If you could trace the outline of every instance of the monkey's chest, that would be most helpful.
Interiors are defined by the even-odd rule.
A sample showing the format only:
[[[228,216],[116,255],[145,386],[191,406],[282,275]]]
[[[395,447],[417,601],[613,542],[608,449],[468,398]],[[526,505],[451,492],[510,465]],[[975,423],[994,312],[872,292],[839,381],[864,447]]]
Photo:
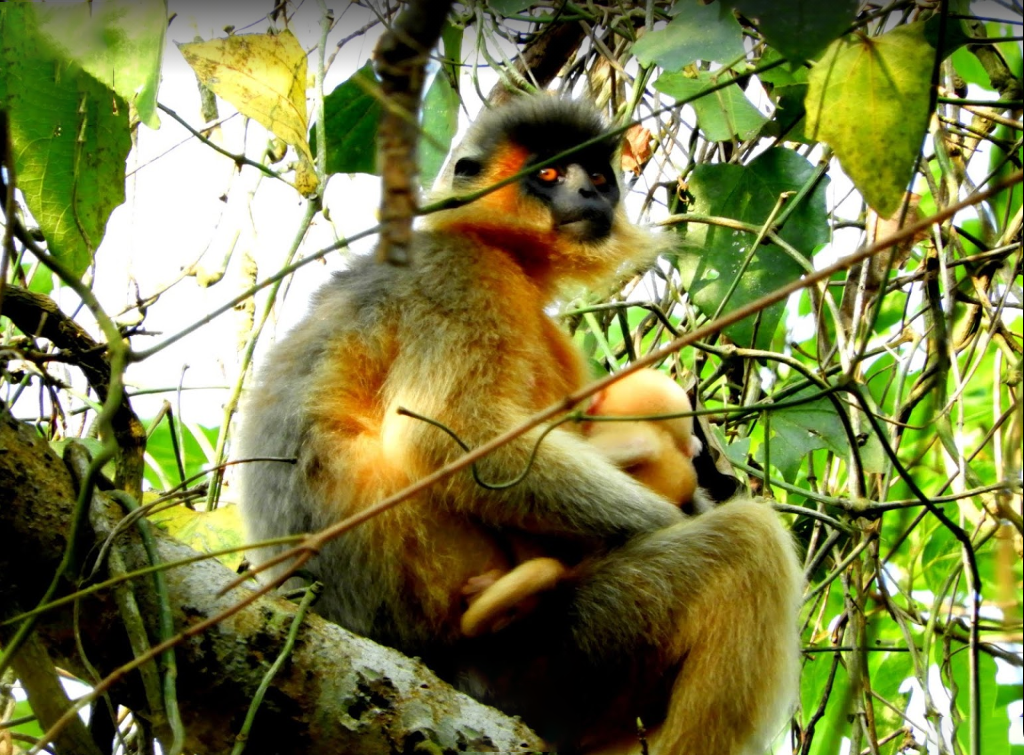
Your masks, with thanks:
[[[583,355],[564,332],[547,317],[543,316],[538,328],[533,353],[528,355],[529,362],[526,367],[529,378],[531,409],[540,410],[560,401],[587,382],[588,372]]]

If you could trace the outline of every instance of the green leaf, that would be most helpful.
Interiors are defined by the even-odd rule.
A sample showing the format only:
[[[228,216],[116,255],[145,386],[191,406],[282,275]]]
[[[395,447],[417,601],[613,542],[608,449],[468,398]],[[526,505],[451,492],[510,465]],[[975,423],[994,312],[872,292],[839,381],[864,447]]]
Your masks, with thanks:
[[[938,593],[942,589],[950,570],[957,567],[961,558],[961,549],[958,543],[948,529],[940,524],[936,524],[921,552],[921,571],[928,589],[934,593]]]
[[[447,72],[452,87],[458,92],[462,55],[462,47],[464,35],[464,28],[452,24],[450,20],[446,20],[441,35],[444,53],[444,59],[442,63],[443,70]]]
[[[764,135],[807,144],[812,144],[816,141],[806,135],[806,112],[804,104],[808,87],[805,83],[776,87],[772,93],[776,98],[776,109],[773,118],[766,123],[762,133]]]
[[[843,750],[843,740],[849,733],[851,700],[853,693],[851,689],[849,677],[844,666],[840,663],[827,703],[824,716],[816,723],[814,740],[809,751],[811,755],[839,755]],[[805,718],[809,718],[817,709],[819,701],[815,699],[810,705],[804,704]]]
[[[791,63],[787,63],[757,74],[758,78],[763,82],[773,87],[788,86],[807,83],[808,68],[802,65]],[[781,60],[786,60],[780,53],[771,47],[767,47],[758,61],[758,65],[761,66]]]
[[[724,5],[716,3],[706,5],[694,0],[682,0],[676,4],[676,16],[665,28],[645,33],[633,46],[632,52],[644,66],[658,65],[667,71],[677,71],[698,60],[730,63],[744,56],[745,51],[741,26],[733,15]]]
[[[805,132],[805,112],[804,101],[807,90],[807,68],[801,65],[785,64],[761,73],[758,77],[774,100],[776,105],[775,113],[762,130],[762,135],[810,144],[816,142],[808,137]],[[762,65],[785,59],[776,51],[770,47],[765,50],[758,63]]]
[[[41,265],[37,265],[28,283],[28,289],[33,292],[48,295],[52,292],[54,285],[54,277],[52,272],[48,269]],[[23,269],[27,275],[31,266],[27,265],[23,265]]]
[[[944,59],[948,57],[955,51],[978,40],[971,36],[969,29],[964,19],[950,18],[945,19],[945,35],[940,34],[943,21],[940,14],[935,14],[926,19],[925,24],[924,35],[931,46],[942,53]],[[949,11],[953,14],[957,11]]]
[[[380,102],[373,92],[379,91],[379,85],[374,75],[372,64],[368,62],[350,78],[341,84],[324,98],[327,162],[326,173],[364,173],[379,175],[377,164],[376,137],[382,112]],[[310,145],[315,154],[317,148],[314,127],[310,134]]]
[[[832,41],[852,25],[861,4],[860,0],[832,0],[826,3],[819,0],[723,0],[724,4],[737,10],[755,23],[767,42],[791,61],[802,62],[812,59]]]
[[[10,728],[12,731],[34,739],[41,738],[44,734],[44,730],[36,719]],[[10,715],[10,719],[18,719],[30,716],[35,715],[28,700],[21,700],[16,702],[13,710]]]
[[[165,0],[106,0],[100,3],[50,4],[35,5],[40,35],[55,58],[72,61],[135,108],[141,121],[151,128],[158,128],[160,123],[157,113],[157,92],[160,80],[160,67],[167,21],[167,9]]]
[[[871,207],[884,217],[892,215],[898,208],[911,177],[928,124],[930,82],[935,52],[923,36],[923,24],[916,23],[897,28],[877,38],[851,36],[835,42],[811,71],[806,101],[808,134],[831,145],[845,170]]]
[[[979,653],[978,673],[981,719],[978,723],[982,745],[981,751],[989,755],[1006,755],[1009,751],[1009,720],[1005,706],[997,708],[996,703],[999,691],[996,679],[997,668],[994,659],[983,653]],[[954,702],[962,717],[962,723],[957,727],[956,736],[964,752],[968,752],[969,728],[973,720],[970,712],[969,677],[969,655],[967,649],[963,648],[958,652],[953,653],[949,662],[953,681],[957,688]]]
[[[146,458],[147,466],[145,472],[146,481],[156,489],[162,489],[180,482],[177,461],[170,433],[170,425],[166,422],[161,422],[151,433],[147,441],[146,450]],[[186,478],[190,477],[202,471],[209,462],[202,443],[196,439],[194,433],[201,433],[206,436],[206,446],[217,441],[218,429],[188,425],[182,435],[183,447],[181,451]]]
[[[706,138],[711,141],[721,141],[730,140],[735,136],[742,140],[754,137],[768,120],[750,102],[736,83],[689,102],[696,112],[699,126]],[[718,82],[710,72],[700,72],[695,79],[681,73],[665,73],[653,83],[656,89],[681,101],[688,100]]]
[[[444,70],[438,72],[426,94],[422,108],[422,121],[423,137],[420,142],[419,149],[420,181],[424,187],[429,187],[441,169],[458,126],[458,117],[460,101],[459,95],[451,85]]]
[[[740,276],[742,262],[755,239],[754,234],[710,224],[689,223],[677,259],[682,282],[700,310],[708,316],[714,315],[734,279],[739,277],[739,283],[723,311],[728,312],[799,277],[805,269],[775,244],[765,243],[758,247],[747,270]],[[792,150],[774,149],[760,155],[748,165],[714,164],[697,165],[690,180],[689,191],[694,195],[693,214],[728,217],[759,226],[766,222],[782,192],[798,191],[815,176],[814,165]],[[814,189],[796,209],[779,235],[805,257],[830,238],[825,198],[828,180],[818,181]],[[762,311],[755,342],[755,317],[747,318],[725,329],[730,338],[739,345],[746,347],[756,343],[759,348],[767,348],[784,311],[785,303],[779,303]]]
[[[74,62],[50,52],[37,24],[37,4],[8,3],[0,5],[0,68],[6,69],[0,79],[0,104],[7,112],[18,183],[29,209],[42,230],[51,252],[77,277],[85,273],[102,239],[112,210],[124,201],[125,161],[131,146],[127,103]]]
[[[773,436],[770,449],[771,463],[781,471],[788,482],[794,481],[800,466],[807,454],[814,450],[827,448],[844,457],[849,451],[848,439],[834,407],[828,399],[822,398],[805,405],[781,409],[771,413],[770,425]],[[763,462],[763,447],[758,452],[758,460]]]

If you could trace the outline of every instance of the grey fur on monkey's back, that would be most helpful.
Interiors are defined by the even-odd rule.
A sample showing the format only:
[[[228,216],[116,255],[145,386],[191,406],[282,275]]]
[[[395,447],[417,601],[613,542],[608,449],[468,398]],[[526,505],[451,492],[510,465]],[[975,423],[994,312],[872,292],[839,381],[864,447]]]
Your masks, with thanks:
[[[444,325],[436,316],[446,292],[433,292],[430,281],[442,275],[449,284],[464,277],[466,298],[480,299],[458,260],[471,261],[471,250],[454,248],[449,253],[433,245],[431,254],[416,254],[412,267],[379,264],[372,256],[353,258],[350,269],[335,274],[314,296],[307,317],[268,352],[257,382],[244,403],[238,458],[277,457],[297,462],[251,462],[242,465],[242,508],[249,541],[313,532],[335,523],[347,514],[325,504],[307,484],[308,465],[315,462],[304,454],[311,426],[307,411],[315,379],[327,354],[346,334],[372,339],[378,332],[393,331],[419,342],[429,333],[443,333]],[[403,624],[399,608],[384,602],[374,606],[368,596],[389,594],[397,576],[385,570],[378,554],[363,550],[368,546],[358,537],[343,536],[343,542],[334,541],[305,568],[325,584],[316,611],[354,631],[409,652],[422,652],[429,636]],[[287,547],[263,548],[253,561],[262,562]],[[430,244],[430,234],[417,234],[417,251]],[[474,312],[451,312],[451,316],[470,317]],[[487,312],[486,301],[478,301],[479,311]]]

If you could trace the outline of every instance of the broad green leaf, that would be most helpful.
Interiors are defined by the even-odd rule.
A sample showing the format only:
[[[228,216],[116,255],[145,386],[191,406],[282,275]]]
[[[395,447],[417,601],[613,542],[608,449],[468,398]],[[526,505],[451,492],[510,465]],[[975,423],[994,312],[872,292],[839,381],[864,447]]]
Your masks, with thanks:
[[[7,112],[18,185],[31,212],[43,231],[50,251],[76,276],[81,276],[93,261],[93,256],[104,235],[110,212],[124,201],[125,161],[131,146],[127,105],[121,98],[73,62],[51,52],[38,28],[35,3],[7,3],[0,5],[0,69],[0,104]]]
[[[734,463],[747,463],[751,445],[751,438],[746,436],[730,444],[717,425],[712,427],[716,434],[719,445],[723,450],[727,458]]]
[[[465,29],[452,23],[447,19],[442,30],[441,37],[444,54],[444,60],[441,67],[447,72],[451,84],[455,91],[458,92],[462,57],[462,47]]]
[[[807,89],[807,68],[801,65],[786,64],[760,73],[758,77],[774,100],[776,105],[775,116],[766,122],[761,135],[780,138],[786,141],[797,141],[805,143],[815,143],[805,134],[806,114],[804,105]],[[768,47],[760,59],[759,64],[766,64],[782,59],[778,52]]]
[[[765,124],[762,135],[776,137],[788,141],[812,144],[816,141],[806,135],[806,112],[804,104],[808,87],[804,84],[798,85],[776,87],[773,93],[777,99],[774,117]]]
[[[704,136],[711,141],[724,141],[737,137],[743,141],[757,134],[768,120],[751,104],[737,84],[731,84],[690,102],[697,115],[698,124]],[[713,75],[707,72],[700,72],[695,79],[682,73],[665,73],[653,83],[656,89],[681,101],[690,99],[718,82]]]
[[[850,711],[853,693],[846,667],[841,663],[835,676],[823,717],[817,721],[814,738],[809,751],[811,755],[839,755],[843,750],[843,740],[850,732]],[[819,703],[816,699],[811,705],[804,704],[805,720],[809,719],[810,715],[816,711]]]
[[[898,692],[904,681],[913,676],[914,671],[911,657],[909,653],[886,652],[876,652],[869,655],[872,689],[887,700],[894,702],[907,694]]]
[[[382,111],[379,99],[372,93],[379,90],[379,85],[374,76],[372,64],[368,63],[351,77],[333,90],[325,99],[325,117],[327,173],[365,173],[378,175],[376,144],[376,137]],[[317,149],[315,138],[311,135],[312,148]]]
[[[936,524],[921,551],[921,571],[928,589],[935,593],[941,590],[951,569],[957,568],[961,561],[962,550],[959,544],[947,528],[940,524]]]
[[[910,692],[901,693],[899,691],[905,680],[913,676],[914,670],[910,654],[905,652],[876,652],[867,652],[867,658],[872,692],[892,704],[895,708],[885,705],[874,706],[876,725],[880,731],[889,731],[898,729],[905,723],[900,711],[905,708]],[[903,637],[896,632],[894,624],[887,622],[874,622],[874,626],[893,630],[888,633],[893,635],[886,644],[893,642],[903,644]]]
[[[965,48],[958,48],[951,57],[951,61],[956,72],[967,84],[974,84],[992,92],[993,88],[987,72],[974,53]]]
[[[54,285],[54,277],[52,272],[47,268],[41,265],[36,265],[35,270],[32,274],[29,280],[28,289],[33,292],[48,295],[52,292]],[[23,269],[27,275],[31,266],[27,265],[23,265]]]
[[[741,27],[732,13],[721,3],[703,4],[695,0],[682,0],[675,5],[676,16],[665,28],[647,32],[634,44],[632,52],[644,66],[658,65],[667,71],[677,71],[696,61],[711,61],[728,64],[744,56],[745,52]]]
[[[157,101],[165,29],[167,25],[167,9],[165,0],[103,0],[99,2],[67,4],[40,3],[34,6],[42,36],[55,58],[73,61],[135,108],[141,121],[151,128],[158,128]]]
[[[44,734],[44,730],[37,719],[11,727],[11,731],[36,739],[41,738]],[[35,715],[28,700],[20,700],[15,703],[14,708],[10,715],[10,719],[18,719]]]
[[[774,437],[771,439],[770,458],[772,464],[782,471],[785,479],[790,482],[795,479],[800,466],[807,454],[814,450],[827,448],[844,458],[849,450],[848,439],[834,407],[828,399],[822,398],[805,405],[781,409],[771,413],[770,426]],[[763,462],[763,447],[758,454],[758,460]]]
[[[850,36],[834,42],[811,71],[806,101],[808,134],[829,144],[834,150],[844,169],[871,207],[884,217],[892,215],[898,208],[911,177],[928,124],[930,82],[935,52],[923,36],[923,24],[917,23],[897,28],[879,37]]]
[[[925,24],[924,35],[929,44],[935,49],[941,52],[943,59],[947,58],[955,51],[975,41],[965,20],[950,17],[945,20],[945,35],[941,34],[943,22],[940,14],[935,14],[926,19]],[[952,9],[949,13],[957,13]]]
[[[997,708],[996,703],[1000,687],[996,682],[997,667],[994,659],[984,653],[979,653],[978,676],[981,699],[980,703],[981,719],[978,723],[982,745],[980,751],[986,755],[1009,755],[1009,727],[1010,721],[1005,707]],[[958,652],[953,653],[950,661],[952,680],[957,686],[955,703],[962,717],[962,723],[957,727],[956,736],[964,752],[968,752],[969,727],[974,719],[970,714],[969,691],[969,655],[965,646]]]
[[[312,158],[307,136],[308,121],[306,104],[307,66],[306,54],[299,42],[289,30],[274,34],[233,35],[226,38],[177,45],[201,82],[247,117],[252,118],[297,150],[304,167],[296,172],[297,188],[307,197],[316,190],[316,177],[312,172]]]
[[[423,137],[420,141],[419,150],[420,179],[423,186],[428,187],[432,184],[443,164],[458,126],[458,117],[460,101],[458,94],[451,85],[444,70],[438,72],[426,94],[422,108],[422,121]]]
[[[807,67],[789,62],[756,74],[761,81],[774,87],[806,84],[808,71]],[[757,62],[759,67],[767,64],[786,59],[777,51],[768,46]]]
[[[726,5],[734,8],[754,22],[769,44],[791,61],[800,62],[812,59],[851,25],[861,4],[860,0],[832,0],[826,3],[819,0],[722,0]]]
[[[162,422],[152,430],[146,445],[147,467],[145,471],[146,480],[156,489],[164,489],[167,484],[175,485],[180,482],[177,461],[170,433],[170,425],[166,422]],[[201,442],[192,433],[200,432],[206,435],[207,446],[211,442],[216,442],[218,429],[189,425],[182,433],[183,446],[180,450],[186,478],[198,474],[210,462]]]
[[[704,223],[689,223],[677,257],[682,283],[702,312],[709,316],[714,315],[734,279],[739,275],[739,283],[723,311],[728,312],[799,277],[805,268],[776,245],[768,243],[757,248],[746,271],[740,276],[741,266],[756,237],[751,233]],[[814,177],[814,165],[792,150],[774,149],[763,153],[747,165],[715,164],[697,165],[690,180],[689,191],[695,196],[691,212],[700,215],[723,216],[759,226],[767,220],[782,193],[798,191]],[[830,237],[824,194],[829,181],[822,179],[794,212],[779,234],[805,258]],[[762,311],[756,341],[754,337],[755,317],[746,318],[724,330],[740,346],[768,347],[784,310],[784,302]]]
[[[202,512],[189,509],[184,506],[177,506],[152,515],[149,519],[176,539],[201,552],[209,552],[226,548],[239,547],[238,551],[218,557],[219,561],[232,569],[236,569],[243,558],[243,553],[240,547],[244,544],[243,529],[238,506],[227,505],[210,512]]]

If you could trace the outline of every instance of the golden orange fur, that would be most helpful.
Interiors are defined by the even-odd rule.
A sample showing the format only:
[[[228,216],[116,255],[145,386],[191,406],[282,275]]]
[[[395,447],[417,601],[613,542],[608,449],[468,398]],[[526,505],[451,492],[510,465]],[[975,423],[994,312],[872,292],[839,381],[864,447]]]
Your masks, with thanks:
[[[444,678],[481,699],[522,718],[556,745],[567,749],[637,748],[632,733],[639,715],[652,730],[652,752],[745,755],[760,751],[792,703],[798,664],[796,618],[803,578],[788,535],[767,503],[738,499],[693,518],[616,466],[576,430],[561,426],[543,437],[534,429],[478,462],[479,477],[490,484],[515,480],[533,459],[528,473],[516,484],[483,488],[465,470],[327,544],[306,568],[326,586],[316,610],[354,631],[421,657]],[[297,464],[262,461],[241,465],[243,514],[251,541],[320,529],[373,505],[463,453],[447,434],[427,423],[396,413],[401,406],[442,423],[474,448],[580,387],[587,379],[583,357],[544,311],[567,284],[601,284],[650,259],[662,244],[628,222],[619,198],[614,161],[615,138],[602,137],[603,122],[588,106],[550,98],[527,98],[480,118],[453,159],[441,196],[473,192],[596,136],[597,142],[557,164],[566,184],[540,184],[533,173],[468,205],[435,214],[414,237],[410,265],[399,268],[360,258],[317,293],[308,316],[269,353],[249,398],[239,440],[239,457],[296,457]],[[542,554],[573,568],[573,579],[542,593],[532,613],[495,633],[469,639],[460,631],[466,583],[492,570],[505,571],[523,559],[507,544],[529,542]],[[257,564],[281,550],[269,546],[250,552]],[[609,181],[587,183],[597,170]]]

